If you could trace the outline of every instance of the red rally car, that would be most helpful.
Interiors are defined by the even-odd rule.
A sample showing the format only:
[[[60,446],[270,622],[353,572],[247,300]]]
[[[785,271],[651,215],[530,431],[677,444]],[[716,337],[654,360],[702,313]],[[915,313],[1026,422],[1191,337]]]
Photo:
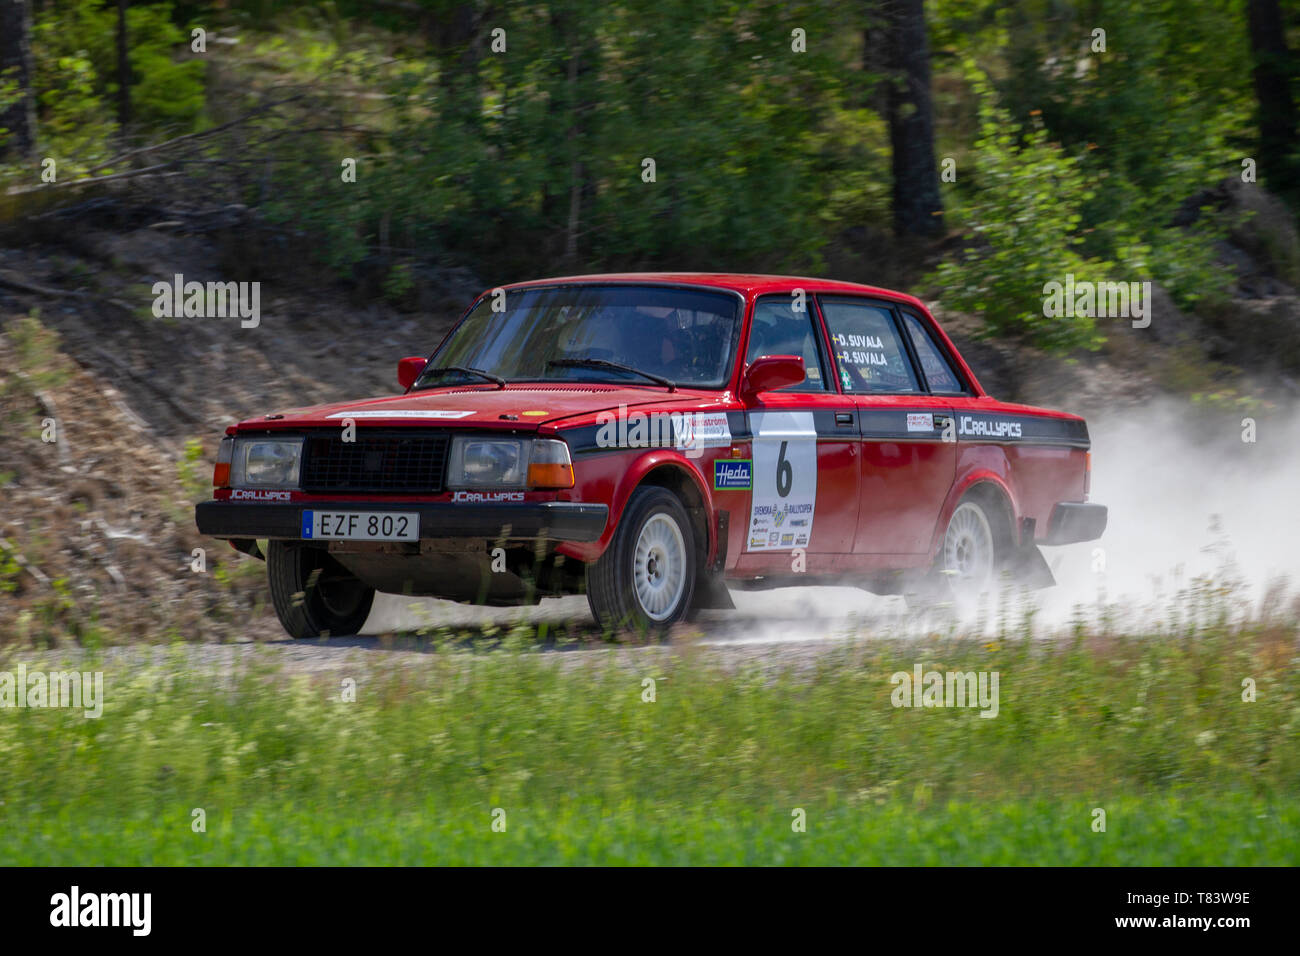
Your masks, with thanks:
[[[532,281],[488,291],[475,301],[429,359],[409,356],[398,363],[399,395],[276,412],[228,428],[214,469],[214,499],[196,506],[197,528],[265,561],[278,618],[294,638],[356,633],[367,617],[376,590],[506,606],[584,591],[599,625],[659,630],[700,608],[733,606],[725,583],[741,588],[843,583],[921,601],[971,602],[1005,577],[1035,588],[1053,582],[1038,548],[1100,538],[1107,508],[1088,502],[1090,459],[1087,424],[1075,415],[990,398],[925,306],[914,297],[862,285],[817,279],[725,274],[619,274]]]

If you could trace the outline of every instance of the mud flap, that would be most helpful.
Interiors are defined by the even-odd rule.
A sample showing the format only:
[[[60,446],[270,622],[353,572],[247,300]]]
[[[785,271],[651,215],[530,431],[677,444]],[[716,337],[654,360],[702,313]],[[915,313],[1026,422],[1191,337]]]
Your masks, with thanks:
[[[735,606],[721,574],[701,574],[697,579],[692,605],[693,609],[735,609]]]
[[[1029,545],[1018,549],[1010,556],[1004,567],[1018,585],[1031,589],[1038,589],[1055,586],[1056,582],[1050,568],[1037,545]]]
[[[228,540],[234,550],[261,560],[265,560],[265,556],[258,541],[254,539],[233,538]]]

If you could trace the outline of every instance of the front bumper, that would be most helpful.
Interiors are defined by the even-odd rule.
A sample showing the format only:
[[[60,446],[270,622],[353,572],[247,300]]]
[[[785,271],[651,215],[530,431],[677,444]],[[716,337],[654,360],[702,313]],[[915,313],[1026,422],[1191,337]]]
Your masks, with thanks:
[[[1100,538],[1106,529],[1108,517],[1108,510],[1106,506],[1092,503],[1072,502],[1059,502],[1055,506],[1049,519],[1047,537],[1043,543],[1050,545],[1062,545],[1090,541]]]
[[[294,503],[246,503],[210,500],[196,505],[196,524],[200,534],[227,539],[302,539],[302,512],[309,510],[333,511],[412,512],[419,513],[421,539],[457,538],[516,539],[585,542],[598,541],[608,520],[608,505],[582,502],[468,503],[396,503],[365,501],[318,501]]]

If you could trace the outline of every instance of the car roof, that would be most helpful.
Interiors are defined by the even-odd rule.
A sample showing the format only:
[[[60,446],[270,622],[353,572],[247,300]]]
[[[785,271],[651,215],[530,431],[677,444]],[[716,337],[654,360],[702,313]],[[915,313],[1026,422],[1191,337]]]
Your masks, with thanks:
[[[643,272],[578,275],[526,281],[507,285],[502,288],[513,289],[568,284],[633,283],[697,286],[734,291],[748,296],[774,292],[786,292],[798,286],[808,292],[869,295],[887,298],[907,303],[924,310],[924,305],[915,297],[892,290],[851,282],[809,277],[731,273]]]

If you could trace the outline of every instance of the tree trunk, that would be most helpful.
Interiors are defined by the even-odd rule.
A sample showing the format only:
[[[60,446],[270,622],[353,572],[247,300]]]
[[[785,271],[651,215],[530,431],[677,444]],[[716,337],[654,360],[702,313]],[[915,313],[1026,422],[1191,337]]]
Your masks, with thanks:
[[[1297,111],[1289,86],[1293,65],[1286,43],[1283,21],[1277,0],[1248,0],[1248,26],[1253,64],[1253,79],[1258,102],[1259,144],[1259,168],[1264,178],[1272,184],[1289,185],[1291,167],[1296,162],[1297,140]]]
[[[492,6],[482,7],[475,3],[459,3],[443,15],[430,15],[425,29],[434,47],[439,63],[439,86],[444,98],[446,115],[458,122],[467,124],[476,130],[481,122],[482,99],[480,68],[488,40],[484,34],[484,25],[491,22]]]
[[[117,109],[119,127],[124,130],[131,118],[130,87],[131,74],[129,62],[126,14],[127,0],[117,0],[117,29],[116,33],[117,59],[118,102]]]
[[[30,40],[31,30],[30,11],[26,0],[0,0],[0,77],[17,83],[17,100],[6,109],[0,112],[0,126],[8,131],[3,151],[16,157],[29,158],[34,157],[36,129],[35,99],[32,87],[33,71]]]
[[[934,134],[929,51],[922,0],[883,0],[881,7],[884,23],[885,107],[892,149],[894,231],[897,236],[935,236],[943,231],[942,206],[933,141]]]
[[[559,257],[568,267],[576,263],[582,250],[580,241],[586,212],[594,201],[595,189],[588,166],[582,159],[589,132],[588,124],[595,109],[591,84],[597,72],[597,43],[590,25],[582,22],[567,9],[558,9],[551,12],[551,27],[557,43],[566,53],[556,63],[557,73],[547,107],[556,130],[563,126],[563,138],[555,140],[554,166],[568,170],[563,185],[548,181],[542,195],[542,218],[548,229],[563,224],[562,232],[555,234],[551,255]]]

